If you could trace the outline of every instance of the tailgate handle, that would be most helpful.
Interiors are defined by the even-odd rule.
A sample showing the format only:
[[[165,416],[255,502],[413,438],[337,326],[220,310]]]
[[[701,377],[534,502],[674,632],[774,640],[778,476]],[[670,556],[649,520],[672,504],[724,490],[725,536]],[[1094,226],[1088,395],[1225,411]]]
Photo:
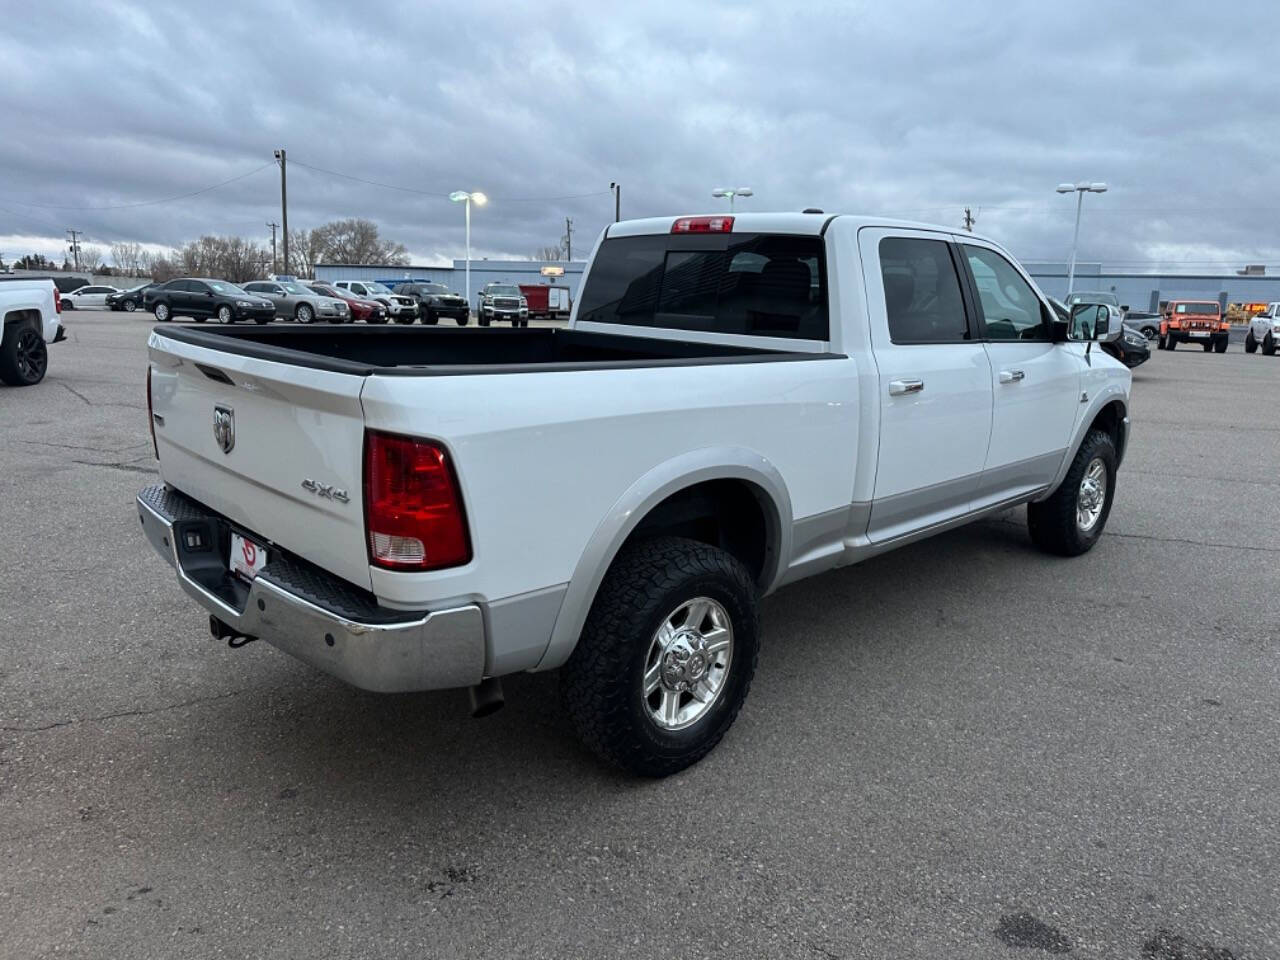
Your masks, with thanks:
[[[235,384],[225,372],[216,368],[202,364],[196,362],[195,366],[209,379],[228,385],[234,386]]]

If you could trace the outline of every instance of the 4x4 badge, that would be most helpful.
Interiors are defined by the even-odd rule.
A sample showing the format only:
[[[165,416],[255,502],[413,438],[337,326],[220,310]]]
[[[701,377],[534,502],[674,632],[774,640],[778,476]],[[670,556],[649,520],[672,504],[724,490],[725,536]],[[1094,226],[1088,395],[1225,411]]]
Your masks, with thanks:
[[[235,442],[234,412],[231,407],[223,404],[215,404],[213,416],[213,429],[216,442],[225,454],[229,454],[234,447]]]

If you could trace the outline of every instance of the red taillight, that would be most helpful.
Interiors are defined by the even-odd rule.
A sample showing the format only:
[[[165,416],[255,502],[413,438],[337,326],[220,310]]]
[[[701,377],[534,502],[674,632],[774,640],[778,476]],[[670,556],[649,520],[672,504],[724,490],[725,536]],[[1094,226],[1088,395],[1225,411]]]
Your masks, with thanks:
[[[57,287],[55,282],[54,287],[55,310],[57,314],[61,314],[63,309],[62,307],[60,290]]]
[[[399,570],[430,570],[466,564],[472,557],[459,488],[445,449],[430,441],[368,430],[365,440],[364,477],[365,519],[371,562],[380,567]]]
[[[152,388],[152,368],[148,364],[146,380],[147,411],[148,423],[155,456],[158,460],[158,447],[154,428],[155,424],[153,411]]]
[[[671,233],[675,234],[690,233],[708,233],[731,232],[734,221],[734,216],[702,216],[700,217],[685,217],[676,219],[673,224]]]

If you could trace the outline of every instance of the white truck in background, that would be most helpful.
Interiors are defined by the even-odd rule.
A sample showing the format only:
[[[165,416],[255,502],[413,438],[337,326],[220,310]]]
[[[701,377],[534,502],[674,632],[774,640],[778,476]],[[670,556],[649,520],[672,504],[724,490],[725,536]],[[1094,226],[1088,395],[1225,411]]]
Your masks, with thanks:
[[[1068,557],[1089,551],[1105,529],[1128,436],[1130,372],[1094,346],[1111,322],[1107,307],[1082,303],[1060,320],[1026,272],[994,242],[950,229],[867,217],[754,213],[638,220],[609,225],[592,254],[568,329],[487,330],[350,326],[333,329],[156,327],[149,342],[148,399],[162,480],[136,498],[142,529],[190,596],[209,613],[212,634],[238,645],[257,637],[356,686],[381,692],[470,686],[477,715],[500,705],[502,674],[559,668],[563,703],[582,739],[600,756],[642,775],[665,776],[701,759],[728,730],[744,701],[758,660],[758,599],[781,586],[1026,502],[1032,541]]]
[[[1280,342],[1280,302],[1269,302],[1265,311],[1251,317],[1245,340],[1245,349],[1247,353],[1256,353],[1260,347],[1264,355],[1274,355]]]
[[[11,386],[30,386],[41,382],[47,370],[47,345],[65,339],[65,331],[60,318],[62,307],[58,290],[52,278],[0,277],[0,313],[3,317],[3,332],[0,336],[0,381]]]

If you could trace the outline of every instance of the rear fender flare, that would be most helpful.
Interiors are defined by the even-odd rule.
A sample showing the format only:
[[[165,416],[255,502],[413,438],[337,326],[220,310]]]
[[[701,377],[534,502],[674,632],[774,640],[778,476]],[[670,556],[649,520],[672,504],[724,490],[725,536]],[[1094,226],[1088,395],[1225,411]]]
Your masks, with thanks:
[[[592,603],[605,574],[624,542],[651,510],[669,496],[694,485],[711,480],[735,479],[752,483],[768,496],[774,517],[765,517],[772,543],[761,579],[761,594],[768,592],[785,569],[791,553],[792,525],[792,504],[781,474],[768,459],[746,448],[705,448],[692,451],[657,466],[641,477],[617,500],[591,536],[571,576],[549,643],[535,670],[553,669],[565,663],[576,645]]]

